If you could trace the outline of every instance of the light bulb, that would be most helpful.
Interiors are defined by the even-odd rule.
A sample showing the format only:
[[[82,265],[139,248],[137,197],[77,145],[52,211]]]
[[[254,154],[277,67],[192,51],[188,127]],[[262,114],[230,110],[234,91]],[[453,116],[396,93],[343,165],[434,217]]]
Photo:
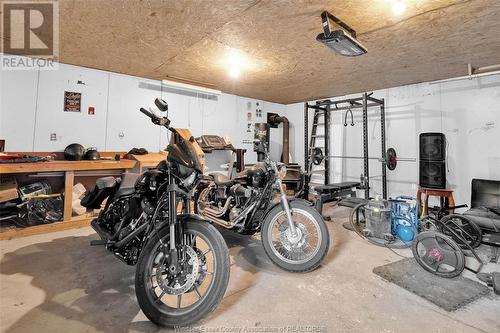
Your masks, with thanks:
[[[393,14],[398,16],[404,13],[406,9],[406,5],[404,1],[402,0],[397,0],[392,7],[392,10]]]
[[[241,72],[239,68],[235,66],[232,66],[229,71],[229,73],[230,77],[234,78],[238,78],[240,76]]]

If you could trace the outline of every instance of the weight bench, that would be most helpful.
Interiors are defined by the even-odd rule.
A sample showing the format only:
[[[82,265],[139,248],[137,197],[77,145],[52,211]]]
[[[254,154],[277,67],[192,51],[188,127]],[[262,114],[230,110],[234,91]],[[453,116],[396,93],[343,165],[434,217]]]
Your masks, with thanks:
[[[348,196],[352,197],[356,197],[356,193],[355,189],[360,186],[360,182],[345,182],[341,183],[336,183],[314,187],[318,195],[317,199],[315,203],[315,207],[320,214],[322,214],[322,210],[323,204],[329,202],[334,201],[338,201],[344,197]]]

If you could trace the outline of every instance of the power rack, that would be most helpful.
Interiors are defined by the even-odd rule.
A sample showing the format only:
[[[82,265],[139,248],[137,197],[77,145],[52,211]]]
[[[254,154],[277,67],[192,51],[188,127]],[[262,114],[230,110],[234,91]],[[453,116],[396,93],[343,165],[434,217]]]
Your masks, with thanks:
[[[308,199],[309,197],[313,160],[317,165],[319,161],[324,163],[324,186],[336,185],[330,183],[330,159],[338,158],[353,159],[363,159],[364,163],[363,176],[364,180],[358,187],[364,189],[365,199],[370,197],[369,159],[379,160],[382,164],[382,192],[385,199],[387,198],[387,172],[385,166],[385,161],[387,160],[385,122],[385,103],[383,98],[379,99],[372,97],[372,93],[365,93],[360,97],[336,100],[328,99],[316,101],[314,104],[304,103],[304,157],[306,174],[304,179],[303,198]],[[330,112],[345,111],[349,110],[354,111],[362,111],[363,127],[363,157],[351,156],[330,155]],[[381,157],[370,157],[368,143],[368,109],[372,107],[378,107],[380,111],[381,137]],[[325,145],[320,147],[316,146],[316,138],[321,137],[317,134],[317,130],[320,125],[324,125],[322,136]],[[309,111],[314,109],[314,116],[311,135],[309,137]],[[323,122],[318,121],[323,113]]]

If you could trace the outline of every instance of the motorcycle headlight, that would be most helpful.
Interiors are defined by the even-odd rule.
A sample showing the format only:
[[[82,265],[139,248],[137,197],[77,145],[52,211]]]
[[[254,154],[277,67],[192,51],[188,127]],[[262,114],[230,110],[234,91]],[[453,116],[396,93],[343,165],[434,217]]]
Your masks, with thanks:
[[[281,165],[278,169],[278,176],[280,179],[284,179],[286,177],[287,169],[285,165]]]
[[[188,178],[187,178],[182,182],[183,184],[186,188],[192,185],[194,182],[196,178],[196,173],[194,170]]]

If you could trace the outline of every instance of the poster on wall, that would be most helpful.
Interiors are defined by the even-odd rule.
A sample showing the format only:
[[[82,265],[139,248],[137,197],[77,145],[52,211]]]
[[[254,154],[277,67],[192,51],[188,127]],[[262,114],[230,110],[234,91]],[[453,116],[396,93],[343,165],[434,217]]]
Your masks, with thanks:
[[[64,94],[64,112],[81,112],[81,93],[75,92],[71,92],[65,91]]]

